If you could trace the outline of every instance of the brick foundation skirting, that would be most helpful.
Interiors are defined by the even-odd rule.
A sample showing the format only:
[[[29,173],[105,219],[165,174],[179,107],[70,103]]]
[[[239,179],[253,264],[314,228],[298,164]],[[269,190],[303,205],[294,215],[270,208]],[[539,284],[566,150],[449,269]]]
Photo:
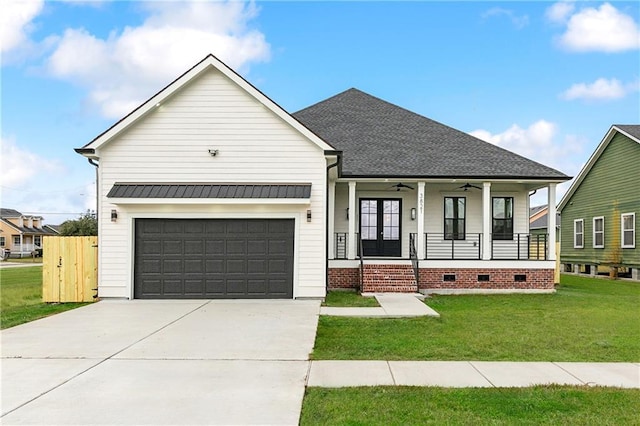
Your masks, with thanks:
[[[528,269],[520,268],[504,269],[482,268],[477,269],[445,268],[434,269],[420,268],[420,275],[419,289],[526,289],[545,290],[554,289],[554,269]],[[488,281],[478,281],[479,275],[489,275]],[[455,276],[455,281],[445,281],[445,275]],[[524,281],[516,281],[515,275],[524,276]]]
[[[495,289],[516,290],[520,289],[533,290],[554,290],[554,269],[539,269],[511,268],[507,269],[489,268],[468,269],[460,268],[420,268],[418,290],[433,289]],[[328,272],[329,282],[329,289],[357,289],[359,281],[359,268],[329,268]],[[478,275],[489,275],[489,281],[478,281]],[[445,281],[444,275],[455,275],[455,281]],[[515,281],[515,275],[524,276],[524,281]],[[394,286],[394,290],[398,292],[398,288]]]
[[[359,268],[328,268],[329,289],[357,289],[359,285],[360,276],[360,272]]]

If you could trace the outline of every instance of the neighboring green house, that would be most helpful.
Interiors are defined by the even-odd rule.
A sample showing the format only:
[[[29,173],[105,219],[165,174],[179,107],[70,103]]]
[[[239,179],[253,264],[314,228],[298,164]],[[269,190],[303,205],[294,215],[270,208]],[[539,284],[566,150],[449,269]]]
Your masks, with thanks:
[[[596,273],[598,266],[619,267],[624,274],[628,273],[633,279],[640,280],[640,241],[638,225],[640,218],[640,125],[613,125],[574,181],[558,206],[558,210],[561,214],[561,240],[560,261],[565,271]]]

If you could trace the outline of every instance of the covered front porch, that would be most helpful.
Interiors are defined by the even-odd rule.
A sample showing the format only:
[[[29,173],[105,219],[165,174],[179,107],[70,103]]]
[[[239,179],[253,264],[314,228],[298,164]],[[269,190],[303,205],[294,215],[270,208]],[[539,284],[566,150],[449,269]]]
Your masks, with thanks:
[[[550,208],[554,210],[548,216],[555,222],[555,202],[556,182],[524,181],[422,180],[352,179],[332,182],[329,188],[329,287],[355,287],[367,291],[427,291],[437,289],[499,289],[546,290],[553,289],[553,271],[555,264],[555,239],[555,223],[549,224],[549,234],[529,234],[529,199],[532,192],[546,187]]]

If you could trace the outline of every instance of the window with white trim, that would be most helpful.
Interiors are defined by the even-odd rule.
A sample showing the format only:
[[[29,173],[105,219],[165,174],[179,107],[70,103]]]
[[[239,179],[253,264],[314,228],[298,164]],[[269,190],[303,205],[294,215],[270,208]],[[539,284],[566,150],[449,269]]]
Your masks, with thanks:
[[[13,236],[13,245],[16,246],[20,246],[21,244],[21,240],[20,236]]]
[[[621,215],[621,224],[622,248],[635,248],[635,213],[625,213]]]
[[[5,238],[4,236],[0,236],[0,246],[3,247],[5,246]]]
[[[593,248],[604,248],[604,217],[603,216],[599,217],[593,217]]]
[[[575,220],[574,221],[574,248],[583,248],[584,246],[584,220],[582,219],[577,219]]]
[[[35,236],[34,237],[34,244],[35,246],[40,247],[41,245],[41,236],[37,235]]]

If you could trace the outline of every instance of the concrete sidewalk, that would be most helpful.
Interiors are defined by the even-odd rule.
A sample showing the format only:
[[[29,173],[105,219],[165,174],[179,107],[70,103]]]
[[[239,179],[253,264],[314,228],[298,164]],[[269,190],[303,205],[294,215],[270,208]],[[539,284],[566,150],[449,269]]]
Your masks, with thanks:
[[[392,386],[396,385],[413,386],[466,387],[524,387],[547,384],[603,386],[627,388],[640,388],[640,363],[594,363],[572,362],[498,362],[476,361],[312,361],[306,386],[317,387]]]
[[[321,315],[371,318],[397,318],[426,316],[439,317],[438,313],[426,305],[422,300],[424,296],[420,294],[394,293],[376,293],[369,296],[375,297],[380,305],[380,307],[321,307],[320,312]]]

